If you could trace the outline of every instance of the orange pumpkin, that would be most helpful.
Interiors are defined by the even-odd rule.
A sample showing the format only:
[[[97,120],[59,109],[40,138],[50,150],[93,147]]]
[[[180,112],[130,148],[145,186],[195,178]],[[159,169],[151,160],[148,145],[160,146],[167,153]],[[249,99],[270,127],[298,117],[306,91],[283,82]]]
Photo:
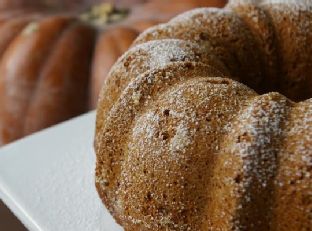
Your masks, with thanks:
[[[102,25],[101,21],[110,22],[110,18],[101,17],[90,20],[89,15],[84,14],[82,18],[88,22],[85,22],[76,16],[71,16],[58,13],[35,13],[37,8],[33,9],[17,9],[13,11],[0,13],[0,136],[0,145],[7,143],[82,113],[96,106],[97,98],[100,89],[111,66],[121,54],[125,52],[139,33],[147,27],[166,20],[183,10],[197,6],[190,0],[184,6],[174,7],[162,13],[158,12],[167,9],[169,4],[152,2],[141,6],[136,6],[127,17],[120,21],[113,21]],[[113,16],[119,16],[114,10]],[[157,4],[153,8],[151,4]],[[4,0],[0,0],[0,5]]]
[[[0,10],[10,10],[18,8],[33,7],[37,7],[42,6],[42,2],[38,1],[34,1],[20,0],[1,0],[0,3]]]
[[[37,19],[22,30],[15,34],[18,30],[23,28],[19,24],[10,37],[2,47],[7,47],[3,52],[0,64],[0,70],[1,74],[0,83],[0,143],[5,143],[9,142],[46,127],[62,121],[76,115],[84,112],[87,108],[87,101],[89,73],[94,42],[95,32],[93,28],[70,17],[64,16],[52,16]],[[22,22],[28,21],[27,17]],[[5,24],[9,24],[13,21],[9,21]]]
[[[24,9],[27,8],[36,8],[54,10],[63,10],[78,11],[83,10],[87,7],[98,4],[103,3],[110,3],[115,5],[119,7],[129,7],[135,4],[142,3],[146,2],[148,0],[0,0],[0,10]]]

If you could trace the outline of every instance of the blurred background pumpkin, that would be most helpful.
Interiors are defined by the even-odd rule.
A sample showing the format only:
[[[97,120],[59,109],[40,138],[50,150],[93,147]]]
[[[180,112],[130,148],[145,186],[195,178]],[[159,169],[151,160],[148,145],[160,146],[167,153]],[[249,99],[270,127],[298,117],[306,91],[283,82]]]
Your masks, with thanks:
[[[96,107],[97,97],[107,74],[110,68],[119,56],[125,52],[139,33],[151,26],[167,21],[174,16],[184,11],[197,7],[212,6],[221,7],[225,4],[226,0],[150,0],[117,0],[113,1],[93,0],[0,0],[0,126],[0,146],[39,130],[78,115]],[[26,230],[5,207],[0,200],[0,230],[8,230],[13,231]]]

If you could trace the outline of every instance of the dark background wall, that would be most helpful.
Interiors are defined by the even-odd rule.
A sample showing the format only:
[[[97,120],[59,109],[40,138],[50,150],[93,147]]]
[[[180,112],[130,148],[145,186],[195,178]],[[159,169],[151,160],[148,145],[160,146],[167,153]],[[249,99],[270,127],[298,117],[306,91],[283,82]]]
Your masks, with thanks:
[[[7,208],[1,200],[0,201],[0,230],[3,231],[25,231],[27,230],[18,220]]]

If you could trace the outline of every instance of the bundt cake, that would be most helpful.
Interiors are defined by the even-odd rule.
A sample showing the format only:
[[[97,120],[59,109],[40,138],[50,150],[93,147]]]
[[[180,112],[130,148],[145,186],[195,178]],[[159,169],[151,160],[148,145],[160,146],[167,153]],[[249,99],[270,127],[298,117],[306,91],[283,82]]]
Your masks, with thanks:
[[[240,1],[232,1],[223,9],[205,8],[193,10],[177,17],[166,23],[147,30],[136,39],[134,46],[119,59],[112,68],[101,92],[97,112],[95,146],[97,158],[95,178],[97,190],[102,200],[116,220],[127,231],[162,231],[177,230],[181,231],[272,230],[311,230],[312,224],[312,48],[312,1]]]

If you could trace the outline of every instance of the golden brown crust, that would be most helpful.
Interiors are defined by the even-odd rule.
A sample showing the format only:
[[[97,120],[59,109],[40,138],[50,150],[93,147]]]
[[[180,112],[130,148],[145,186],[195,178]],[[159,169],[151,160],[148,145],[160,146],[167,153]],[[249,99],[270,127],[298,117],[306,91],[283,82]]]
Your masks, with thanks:
[[[281,71],[279,78],[280,92],[290,98],[296,101],[300,101],[312,97],[312,58],[310,54],[312,53],[312,47],[307,45],[312,42],[312,18],[311,7],[306,9],[300,7],[284,6],[282,11],[279,6],[269,5],[265,8],[270,15],[276,32]]]
[[[124,149],[127,149],[127,145],[125,146],[128,133],[131,131],[129,126],[128,126],[133,117],[140,115],[143,105],[148,102],[151,101],[167,88],[162,87],[165,86],[169,86],[183,79],[191,79],[197,76],[204,76],[209,75],[216,76],[221,74],[212,68],[201,63],[181,62],[176,62],[142,75],[141,77],[132,82],[132,84],[128,86],[110,113],[110,116],[106,118],[105,125],[98,135],[99,135],[98,144],[96,144],[98,160],[101,164],[97,166],[97,186],[100,187],[110,188],[110,190],[105,190],[104,198],[110,210],[113,214],[118,213],[118,208],[114,201],[118,199],[119,195],[114,192],[118,189],[118,177],[116,176],[120,174],[121,163],[120,161],[124,158],[122,155]],[[107,152],[117,152],[121,155],[111,155]],[[113,141],[114,147],[107,145]],[[105,153],[105,158],[101,158],[104,157],[101,153]],[[118,130],[118,135],[114,132]],[[107,158],[106,154],[107,154],[111,158]],[[107,199],[114,197],[114,199]]]
[[[151,28],[142,33],[135,41],[134,44],[138,44],[157,39],[180,39],[197,43],[210,47],[212,52],[228,69],[233,79],[246,83],[254,88],[256,88],[259,81],[261,81],[261,70],[259,52],[257,52],[258,48],[255,43],[249,30],[244,26],[244,22],[235,14],[231,11],[226,9],[206,8],[200,8],[182,14],[174,18],[166,24],[162,24]],[[185,32],[185,28],[193,28],[186,33]]]
[[[233,4],[233,3],[226,6],[231,9],[239,15],[250,30],[257,45],[261,49],[259,49],[261,60],[261,66],[263,70],[263,77],[259,83],[258,92],[259,93],[271,92],[279,88],[279,77],[281,73],[279,60],[278,51],[277,47],[278,45],[273,24],[271,21],[270,16],[262,7],[252,4]]]
[[[292,107],[288,117],[288,122],[284,128],[284,137],[281,145],[278,170],[276,175],[275,182],[276,185],[274,194],[275,205],[273,225],[278,230],[309,230],[312,225],[312,221],[311,217],[312,211],[311,195],[312,159],[312,99],[299,103],[293,107]]]
[[[303,48],[310,39],[310,28],[301,33],[291,49],[286,50],[286,46],[292,46],[288,36],[303,29],[294,26],[295,21],[302,27],[312,14],[295,5],[280,11],[281,4],[265,0],[262,6],[251,4],[252,0],[246,0],[250,5],[234,4],[223,10],[211,9],[199,9],[181,15],[167,23],[148,30],[139,36],[134,47],[121,57],[111,70],[102,90],[98,106],[95,148],[97,157],[96,174],[96,186],[102,200],[117,221],[128,231],[210,230],[308,230],[312,225],[311,213],[312,175],[312,100],[294,103],[281,94],[273,92],[261,95],[234,80],[238,80],[260,92],[275,90],[283,92],[295,100],[311,97],[308,89],[311,81],[309,57],[312,57],[312,52],[309,48],[302,54]],[[295,73],[305,76],[298,89],[285,87],[285,82],[295,79]],[[289,31],[284,28],[288,21],[291,21]],[[289,12],[291,17],[283,20]],[[260,32],[260,38],[254,38]]]
[[[212,64],[220,70],[224,75],[228,73],[225,67],[215,57],[208,48],[199,46],[193,43],[180,40],[164,40],[161,42],[149,42],[139,46],[126,52],[112,68],[110,72],[110,78],[105,83],[102,90],[102,94],[100,94],[99,98],[97,118],[97,130],[102,129],[107,114],[124,89],[132,81],[140,77],[144,73],[151,70],[171,63],[183,61],[199,61],[205,64]]]

